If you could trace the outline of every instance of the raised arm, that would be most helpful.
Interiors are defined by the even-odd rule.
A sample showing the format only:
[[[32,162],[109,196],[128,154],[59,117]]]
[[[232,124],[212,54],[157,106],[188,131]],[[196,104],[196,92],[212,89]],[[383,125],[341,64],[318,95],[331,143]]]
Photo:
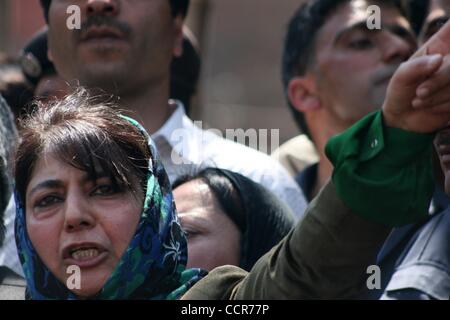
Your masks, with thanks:
[[[409,60],[401,65],[391,80],[383,108],[383,115],[386,126],[419,133],[432,133],[447,126],[450,120],[450,95],[448,90],[450,82],[450,22],[448,22],[412,56]]]

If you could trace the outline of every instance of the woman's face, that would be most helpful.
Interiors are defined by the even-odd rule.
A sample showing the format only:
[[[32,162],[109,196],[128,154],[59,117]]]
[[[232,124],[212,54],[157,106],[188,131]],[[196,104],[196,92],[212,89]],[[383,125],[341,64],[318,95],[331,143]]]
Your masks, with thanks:
[[[81,297],[88,297],[97,293],[103,286],[114,269],[128,246],[137,227],[141,212],[143,195],[134,195],[128,190],[117,190],[109,178],[100,176],[95,182],[89,179],[86,173],[71,166],[50,155],[43,155],[37,162],[26,190],[26,218],[27,230],[34,247],[42,260],[53,274],[63,283],[67,285],[69,280],[73,281],[73,272],[71,266],[79,266],[81,279],[80,288],[71,290]]]
[[[209,271],[219,266],[228,265],[234,265],[238,266],[240,262],[240,232],[236,225],[228,217],[221,207],[218,201],[212,192],[209,186],[201,180],[197,179],[183,184],[176,188],[173,192],[178,214],[182,228],[188,235],[188,268],[201,268]]]

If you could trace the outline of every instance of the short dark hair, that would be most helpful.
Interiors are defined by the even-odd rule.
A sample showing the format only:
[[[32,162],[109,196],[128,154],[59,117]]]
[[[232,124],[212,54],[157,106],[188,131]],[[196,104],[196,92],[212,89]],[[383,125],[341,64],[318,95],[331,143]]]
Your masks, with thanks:
[[[315,42],[318,33],[334,10],[340,6],[354,0],[311,0],[302,4],[290,20],[284,42],[284,47],[282,59],[282,79],[285,91],[285,95],[290,109],[297,124],[302,131],[304,133],[311,137],[303,113],[296,110],[290,101],[287,92],[288,84],[293,77],[305,74],[308,68],[313,61]],[[392,5],[396,7],[406,16],[404,8],[399,0],[390,0],[386,1],[374,0],[367,0],[370,2],[379,2]]]
[[[403,0],[403,5],[406,10],[409,20],[416,35],[420,34],[421,30],[429,12],[430,6],[430,0]]]
[[[170,0],[170,4],[172,9],[172,15],[175,17],[181,14],[182,16],[186,16],[188,11],[189,3],[190,0]],[[48,13],[51,3],[52,0],[40,0],[42,7],[43,7],[45,20],[48,22]]]
[[[171,64],[170,94],[170,98],[180,100],[183,104],[188,115],[190,114],[191,104],[192,98],[196,92],[201,69],[201,60],[197,42],[193,34],[188,31],[184,30],[183,45],[183,54],[179,57],[174,57]]]
[[[43,153],[49,152],[70,165],[87,173],[90,179],[94,181],[103,176],[111,178],[113,184],[120,190],[128,189],[137,195],[139,190],[134,182],[133,177],[137,181],[144,192],[149,160],[151,155],[145,138],[137,127],[121,116],[120,110],[117,110],[111,102],[98,102],[98,97],[90,97],[85,89],[79,89],[61,101],[56,101],[44,106],[36,101],[35,110],[25,119],[21,121],[20,128],[21,140],[17,149],[14,164],[14,172],[17,192],[24,204],[26,200],[26,190],[37,161]]]

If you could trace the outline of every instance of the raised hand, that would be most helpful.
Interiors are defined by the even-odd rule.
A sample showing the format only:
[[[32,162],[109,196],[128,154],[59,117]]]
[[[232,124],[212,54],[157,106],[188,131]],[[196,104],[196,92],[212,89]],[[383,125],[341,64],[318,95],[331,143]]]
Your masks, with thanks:
[[[409,60],[401,65],[391,80],[383,107],[383,114],[386,125],[400,128],[404,130],[425,133],[432,133],[447,126],[450,120],[450,27],[450,21],[417,51]]]

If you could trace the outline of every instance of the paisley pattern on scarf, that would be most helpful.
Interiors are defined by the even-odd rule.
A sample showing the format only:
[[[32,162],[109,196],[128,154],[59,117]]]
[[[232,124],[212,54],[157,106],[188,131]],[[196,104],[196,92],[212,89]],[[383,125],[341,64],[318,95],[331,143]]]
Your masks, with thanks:
[[[90,299],[178,299],[197,282],[206,275],[205,271],[198,269],[185,269],[187,261],[187,241],[178,221],[170,183],[160,159],[155,145],[143,127],[133,119],[127,117],[123,117],[138,128],[146,138],[152,156],[149,160],[147,186],[142,214],[136,231],[127,249],[112,274],[98,294]],[[26,298],[40,300],[49,299],[77,299],[79,298],[53,275],[41,260],[34,248],[26,229],[26,214],[24,205],[16,191],[17,211],[15,225],[16,242],[27,283]]]

